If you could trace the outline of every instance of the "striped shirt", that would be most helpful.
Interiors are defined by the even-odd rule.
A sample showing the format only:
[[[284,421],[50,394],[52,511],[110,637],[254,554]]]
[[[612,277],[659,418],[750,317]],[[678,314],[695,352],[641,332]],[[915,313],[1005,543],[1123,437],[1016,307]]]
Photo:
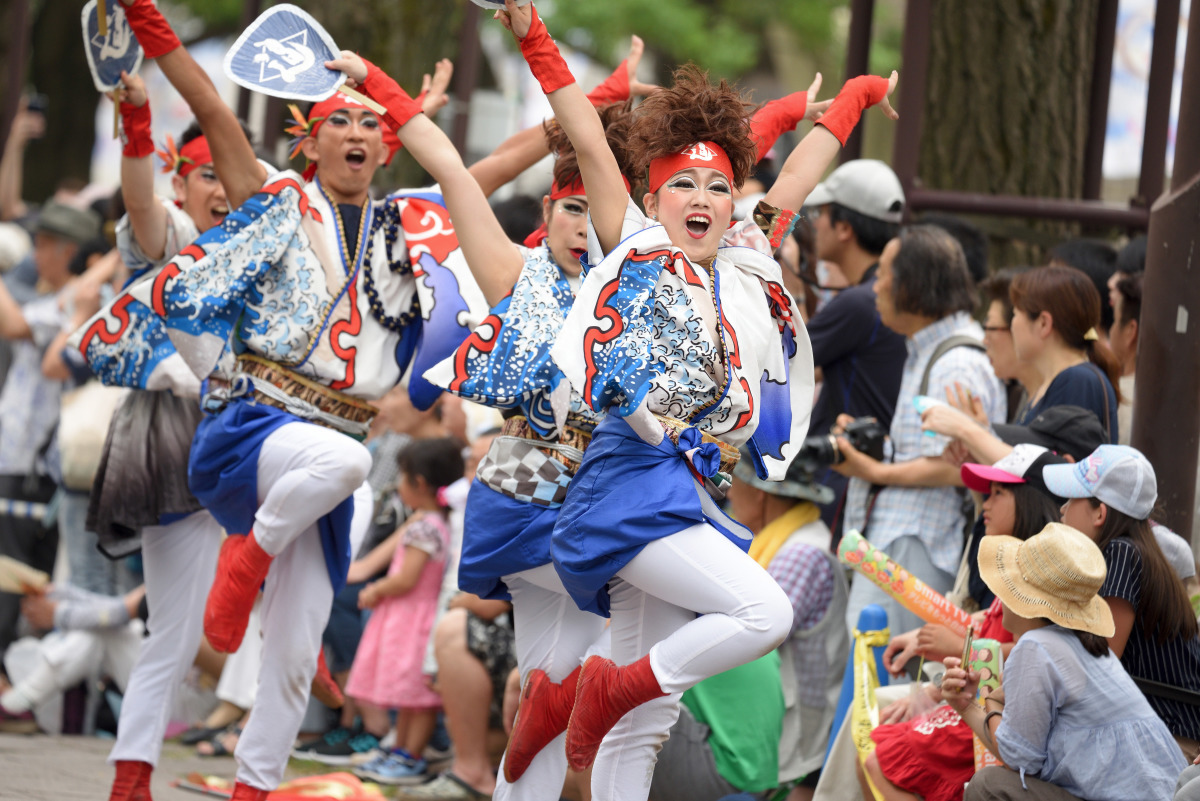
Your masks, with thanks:
[[[871,515],[867,537],[874,546],[887,552],[887,545],[904,536],[915,536],[925,545],[934,566],[952,576],[957,570],[963,545],[965,524],[962,496],[957,488],[948,486],[930,488],[889,486],[880,492]],[[982,329],[968,314],[960,311],[927,326],[906,340],[908,355],[904,365],[899,395],[889,433],[896,463],[941,455],[950,441],[946,436],[925,436],[913,401],[919,390],[924,371],[939,343],[955,335],[966,334],[982,340]],[[1006,396],[984,352],[970,347],[956,347],[945,352],[933,366],[926,395],[945,401],[947,388],[952,389],[956,382],[980,399],[989,420],[998,424],[1006,419]],[[869,484],[859,479],[851,479],[846,502],[845,530],[864,530]]]
[[[1176,638],[1160,644],[1152,633],[1146,631],[1142,624],[1139,608],[1142,592],[1143,571],[1141,555],[1131,539],[1119,536],[1102,550],[1108,567],[1108,575],[1098,594],[1105,598],[1120,598],[1128,602],[1138,613],[1120,661],[1131,676],[1200,692],[1200,638]],[[1147,694],[1147,700],[1173,735],[1200,740],[1200,707]]]

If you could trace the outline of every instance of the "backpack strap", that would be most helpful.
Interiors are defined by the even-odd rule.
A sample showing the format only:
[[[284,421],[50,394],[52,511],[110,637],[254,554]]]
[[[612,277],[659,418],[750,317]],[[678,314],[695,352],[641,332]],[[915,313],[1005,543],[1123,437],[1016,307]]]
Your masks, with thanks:
[[[928,392],[928,387],[932,370],[937,361],[947,352],[958,347],[971,347],[982,352],[986,349],[982,342],[971,336],[963,334],[959,334],[947,338],[939,343],[934,350],[923,372],[918,394],[925,396]]]

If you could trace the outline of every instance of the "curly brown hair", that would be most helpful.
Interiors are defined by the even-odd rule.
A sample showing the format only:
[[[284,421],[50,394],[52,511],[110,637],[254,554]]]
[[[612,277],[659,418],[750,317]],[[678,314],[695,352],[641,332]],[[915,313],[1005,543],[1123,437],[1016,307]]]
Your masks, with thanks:
[[[604,128],[608,145],[613,154],[622,173],[632,185],[637,183],[636,177],[637,173],[631,170],[630,153],[627,142],[632,119],[632,100],[600,106],[597,110]],[[544,123],[543,127],[549,148],[556,157],[553,173],[555,186],[567,186],[579,178],[580,174],[576,153],[566,133],[556,119],[551,118]]]
[[[645,176],[652,160],[677,153],[698,142],[709,141],[716,143],[725,151],[731,162],[735,187],[740,187],[751,173],[757,160],[756,146],[751,135],[750,119],[756,108],[734,86],[722,79],[719,84],[711,83],[706,72],[690,62],[675,71],[673,85],[649,96],[638,108],[629,132],[628,146],[633,167],[637,176]]]

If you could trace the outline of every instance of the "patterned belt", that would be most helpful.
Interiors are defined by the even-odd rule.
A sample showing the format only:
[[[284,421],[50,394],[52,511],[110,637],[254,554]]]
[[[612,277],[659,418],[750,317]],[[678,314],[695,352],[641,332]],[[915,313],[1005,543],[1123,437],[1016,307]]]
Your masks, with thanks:
[[[214,376],[209,379],[209,390],[206,396],[219,403],[249,394],[258,402],[283,410],[305,420],[346,434],[360,441],[365,438],[377,410],[366,402],[329,388],[271,361],[249,354],[244,354],[237,359],[237,372],[229,379]]]
[[[737,448],[722,441],[704,432],[699,432],[702,444],[714,444],[720,449],[720,462],[719,471],[727,475],[732,475],[733,470],[740,458],[740,452]],[[696,428],[690,424],[680,420],[656,414],[655,416],[662,425],[667,436],[675,446],[679,446],[680,435],[686,430]]]
[[[521,414],[505,419],[503,424],[501,434],[536,441],[542,448],[543,452],[563,465],[573,474],[579,466],[582,454],[591,440],[591,433],[576,425],[572,425],[574,418],[569,416],[566,424],[560,429],[558,439],[551,443],[537,434],[529,424],[527,418]],[[580,458],[573,458],[577,452]]]

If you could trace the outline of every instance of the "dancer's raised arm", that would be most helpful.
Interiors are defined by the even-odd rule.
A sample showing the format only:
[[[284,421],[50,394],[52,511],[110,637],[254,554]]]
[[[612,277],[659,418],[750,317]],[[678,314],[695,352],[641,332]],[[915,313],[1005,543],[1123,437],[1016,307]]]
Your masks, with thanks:
[[[208,139],[218,177],[225,188],[231,207],[237,207],[260,189],[267,176],[266,170],[259,162],[234,113],[222,99],[208,75],[185,49],[163,16],[150,0],[120,0],[126,5],[126,17],[147,58],[154,58],[163,73],[188,104]]]
[[[489,305],[494,305],[510,290],[518,278],[524,260],[519,250],[507,237],[491,209],[484,192],[463,163],[460,155],[444,132],[431,120],[422,113],[420,108],[397,83],[376,66],[349,51],[342,51],[339,58],[326,64],[329,68],[343,71],[363,92],[386,108],[384,120],[395,132],[406,149],[439,185],[451,216],[461,248]]]
[[[873,76],[861,76],[850,79],[823,115],[816,121],[816,125],[792,152],[784,164],[776,181],[764,199],[766,203],[781,209],[799,210],[847,139],[866,108],[878,104],[889,118],[898,120],[898,114],[891,106],[887,96],[895,89],[899,74],[893,71],[889,79]]]
[[[629,195],[618,163],[608,146],[604,128],[596,111],[571,74],[532,4],[519,7],[511,0],[506,0],[505,10],[496,12],[496,18],[519,40],[522,52],[548,99],[559,123],[567,134],[576,152],[580,171],[589,199],[591,219],[602,249],[607,252],[618,244]]]

